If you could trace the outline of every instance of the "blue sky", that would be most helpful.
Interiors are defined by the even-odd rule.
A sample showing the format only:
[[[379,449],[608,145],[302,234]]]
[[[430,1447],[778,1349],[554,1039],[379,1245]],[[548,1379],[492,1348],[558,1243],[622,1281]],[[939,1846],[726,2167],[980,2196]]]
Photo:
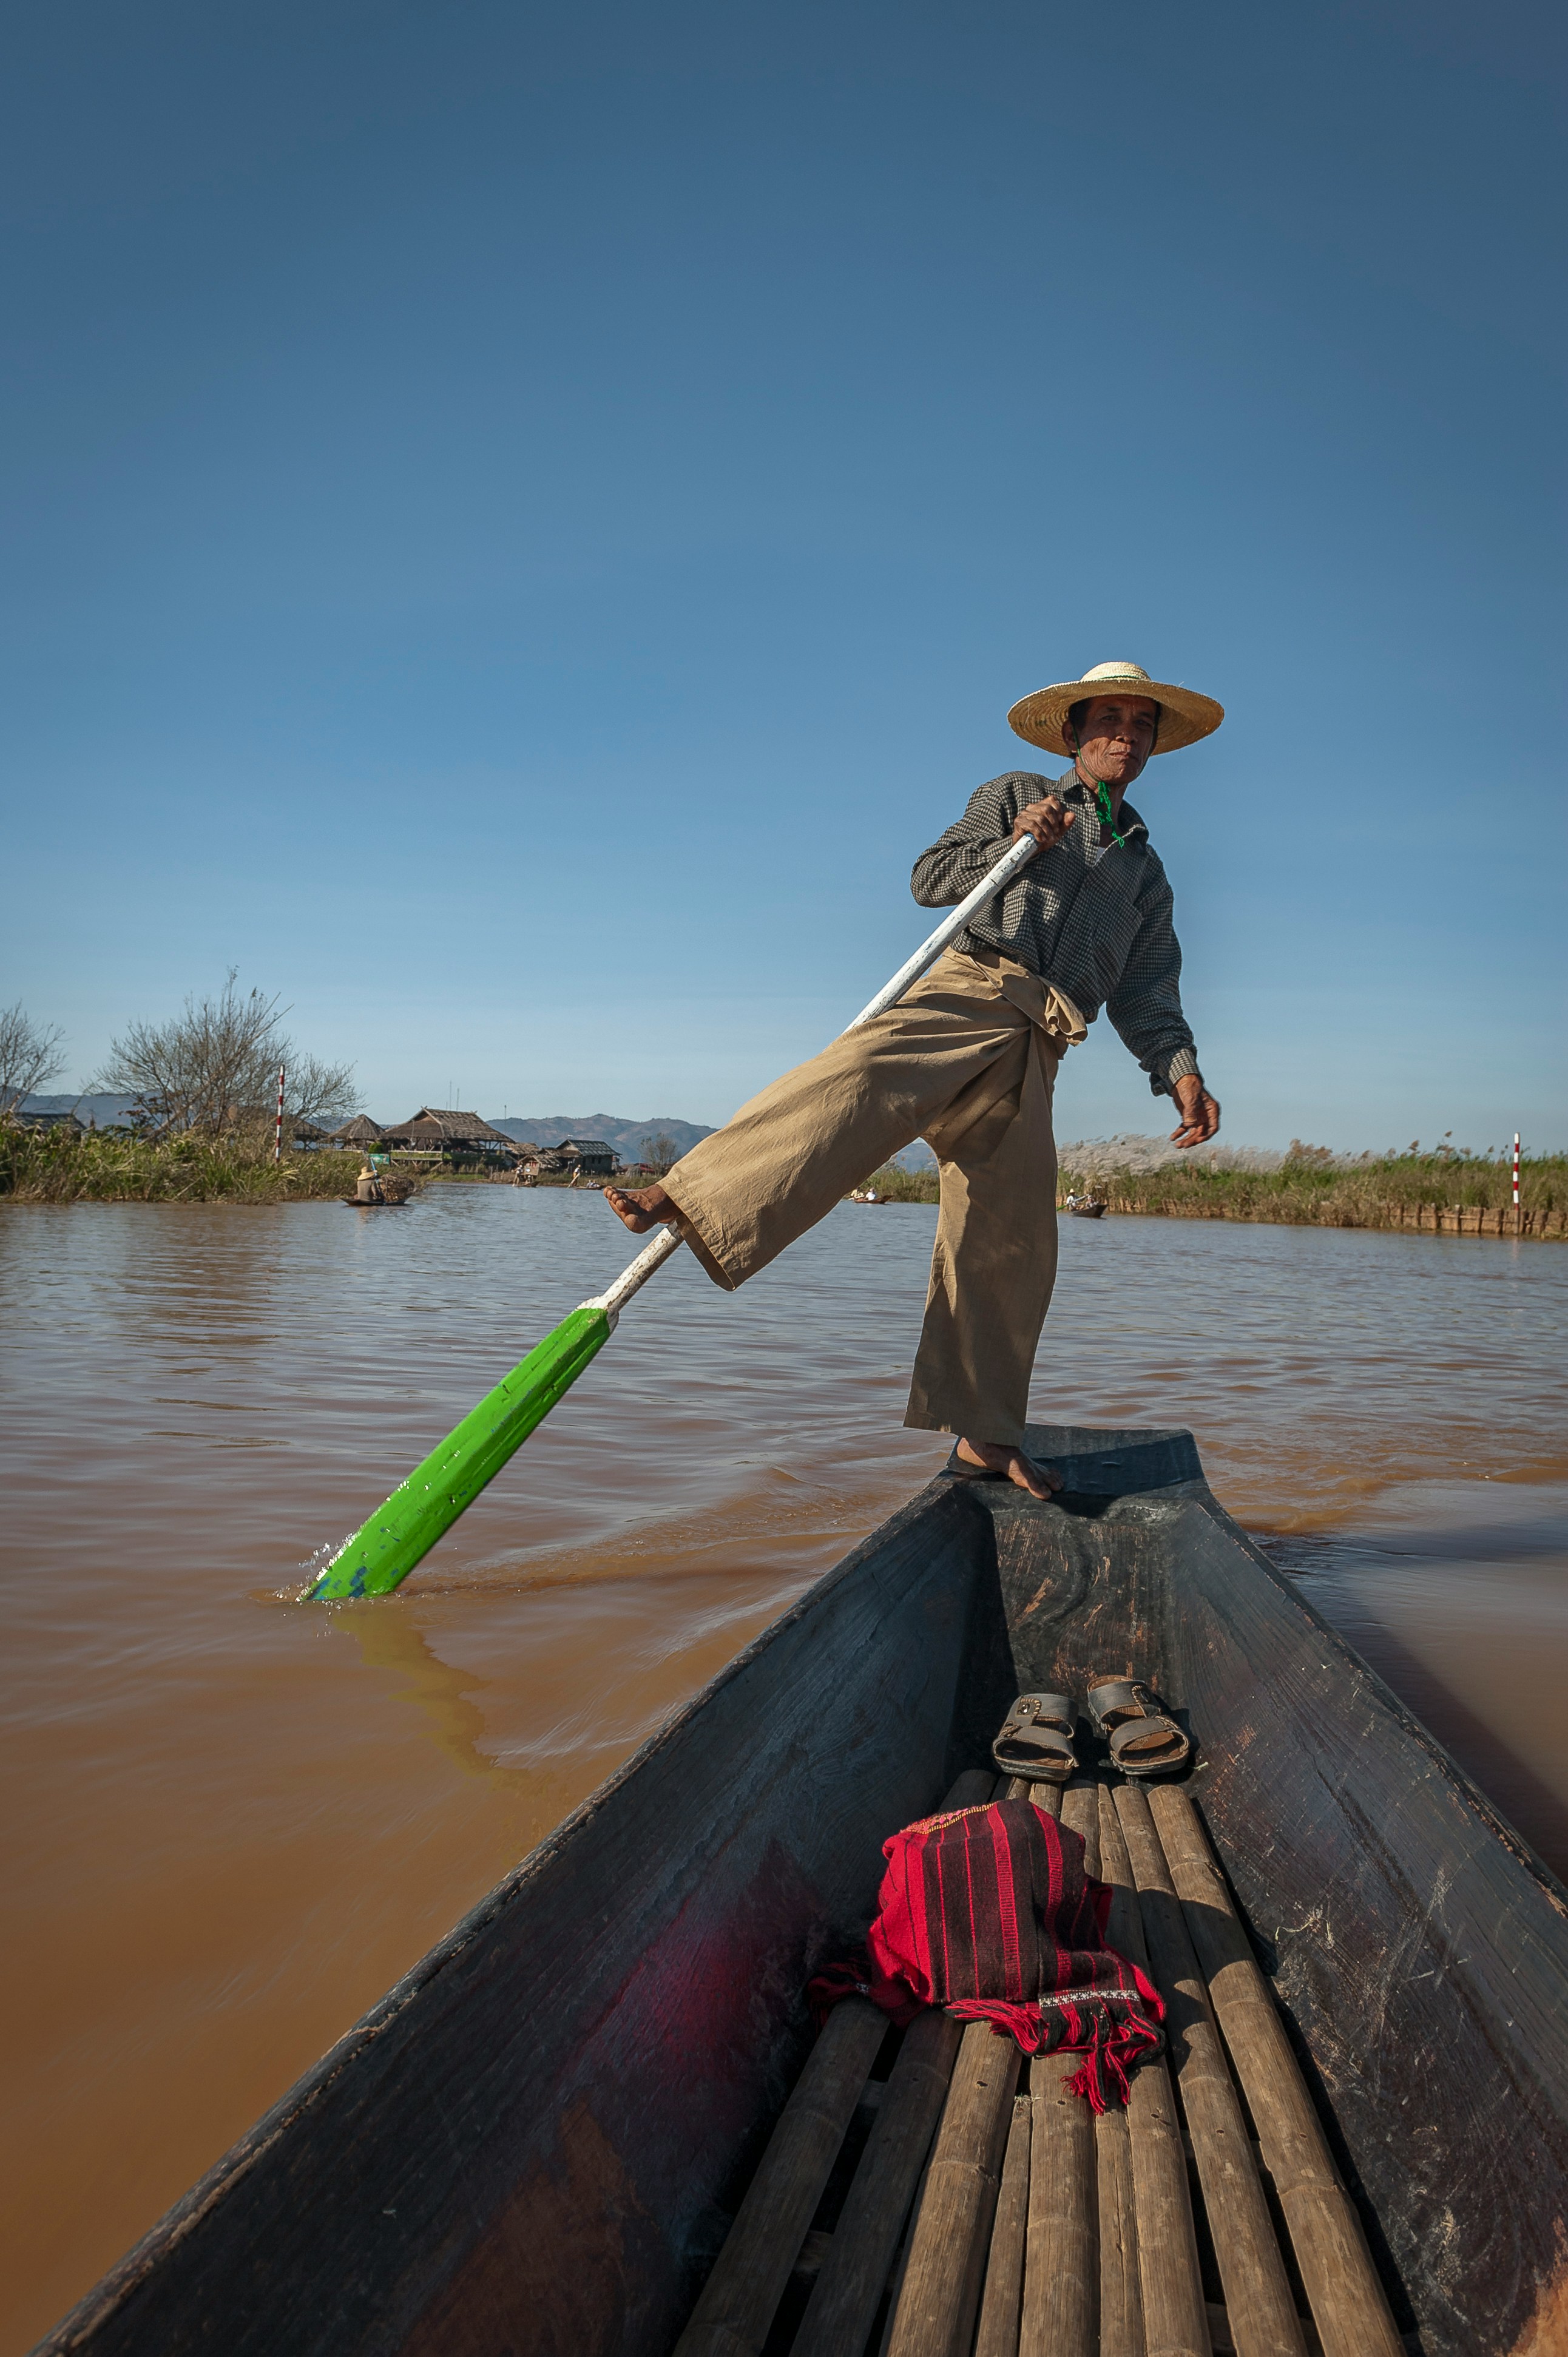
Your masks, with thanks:
[[[581,1107],[712,1121],[839,1028],[927,929],[907,891],[909,864],[989,775],[1052,763],[1010,737],[1004,714],[1022,693],[1122,654],[1220,697],[1230,717],[1209,745],[1155,761],[1135,796],[1173,874],[1198,1050],[1239,1143],[1567,1142],[1563,1040],[1561,15],[1542,6],[1224,6],[594,5],[70,5],[12,16],[0,112],[4,258],[0,742],[9,876],[0,991],[68,1030],[72,1082],[91,1071],[117,1028],[239,974],[285,996],[306,1045],[356,1060],[371,1109]],[[1169,1125],[1103,1021],[1061,1078],[1061,1135]]]

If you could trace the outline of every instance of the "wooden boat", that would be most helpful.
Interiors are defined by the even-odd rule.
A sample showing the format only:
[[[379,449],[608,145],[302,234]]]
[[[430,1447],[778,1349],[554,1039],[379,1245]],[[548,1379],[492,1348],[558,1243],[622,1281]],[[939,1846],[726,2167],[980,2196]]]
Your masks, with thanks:
[[[1069,1196],[1062,1206],[1070,1215],[1079,1218],[1098,1219],[1103,1216],[1107,1207],[1104,1201],[1097,1199],[1079,1199]]]
[[[1030,1445],[1067,1473],[1066,1491],[1047,1507],[1003,1484],[939,1478],[801,1598],[493,1891],[279,2103],[42,2344],[48,2352],[164,2357],[640,2357],[673,2348],[812,2041],[801,1994],[806,1976],[867,1921],[887,1833],[931,1809],[961,1770],[980,1766],[1013,1694],[1135,1670],[1152,1679],[1197,1736],[1202,1758],[1189,1786],[1317,2100],[1407,2348],[1428,2357],[1541,2357],[1568,2344],[1568,2056],[1564,2050],[1568,1896],[1442,1749],[1217,1505],[1186,1432],[1043,1428]]]

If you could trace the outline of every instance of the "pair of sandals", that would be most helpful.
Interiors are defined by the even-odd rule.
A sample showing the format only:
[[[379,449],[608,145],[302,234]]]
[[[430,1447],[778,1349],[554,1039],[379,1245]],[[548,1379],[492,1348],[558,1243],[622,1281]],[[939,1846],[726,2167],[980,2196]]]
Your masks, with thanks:
[[[1192,1741],[1165,1710],[1150,1686],[1134,1678],[1098,1681],[1087,1689],[1086,1703],[1092,1727],[1108,1744],[1112,1764],[1130,1779],[1150,1780],[1178,1772],[1191,1761]],[[1065,1785],[1080,1766],[1074,1743],[1078,1714],[1069,1695],[1031,1692],[1017,1696],[993,1744],[993,1759],[1004,1772],[1025,1779]]]

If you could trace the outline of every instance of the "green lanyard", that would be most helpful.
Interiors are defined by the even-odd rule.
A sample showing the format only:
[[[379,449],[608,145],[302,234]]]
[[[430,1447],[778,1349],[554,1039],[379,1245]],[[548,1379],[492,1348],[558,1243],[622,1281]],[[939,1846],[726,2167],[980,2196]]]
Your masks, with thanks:
[[[1118,846],[1126,847],[1124,839],[1117,830],[1114,822],[1114,813],[1108,787],[1103,781],[1095,780],[1098,814],[1102,823],[1110,832]]]

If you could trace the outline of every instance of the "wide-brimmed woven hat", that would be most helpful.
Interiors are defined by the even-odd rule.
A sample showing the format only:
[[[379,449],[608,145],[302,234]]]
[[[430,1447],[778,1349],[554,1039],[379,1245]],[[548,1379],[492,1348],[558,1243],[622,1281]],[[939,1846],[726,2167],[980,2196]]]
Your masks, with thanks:
[[[1025,697],[1013,706],[1006,716],[1014,731],[1027,741],[1069,758],[1076,749],[1069,745],[1062,732],[1070,706],[1082,700],[1121,690],[1155,700],[1162,710],[1155,753],[1165,753],[1195,742],[1216,730],[1224,718],[1224,708],[1216,701],[1181,686],[1155,681],[1138,664],[1120,660],[1095,665],[1077,680],[1058,683]]]

